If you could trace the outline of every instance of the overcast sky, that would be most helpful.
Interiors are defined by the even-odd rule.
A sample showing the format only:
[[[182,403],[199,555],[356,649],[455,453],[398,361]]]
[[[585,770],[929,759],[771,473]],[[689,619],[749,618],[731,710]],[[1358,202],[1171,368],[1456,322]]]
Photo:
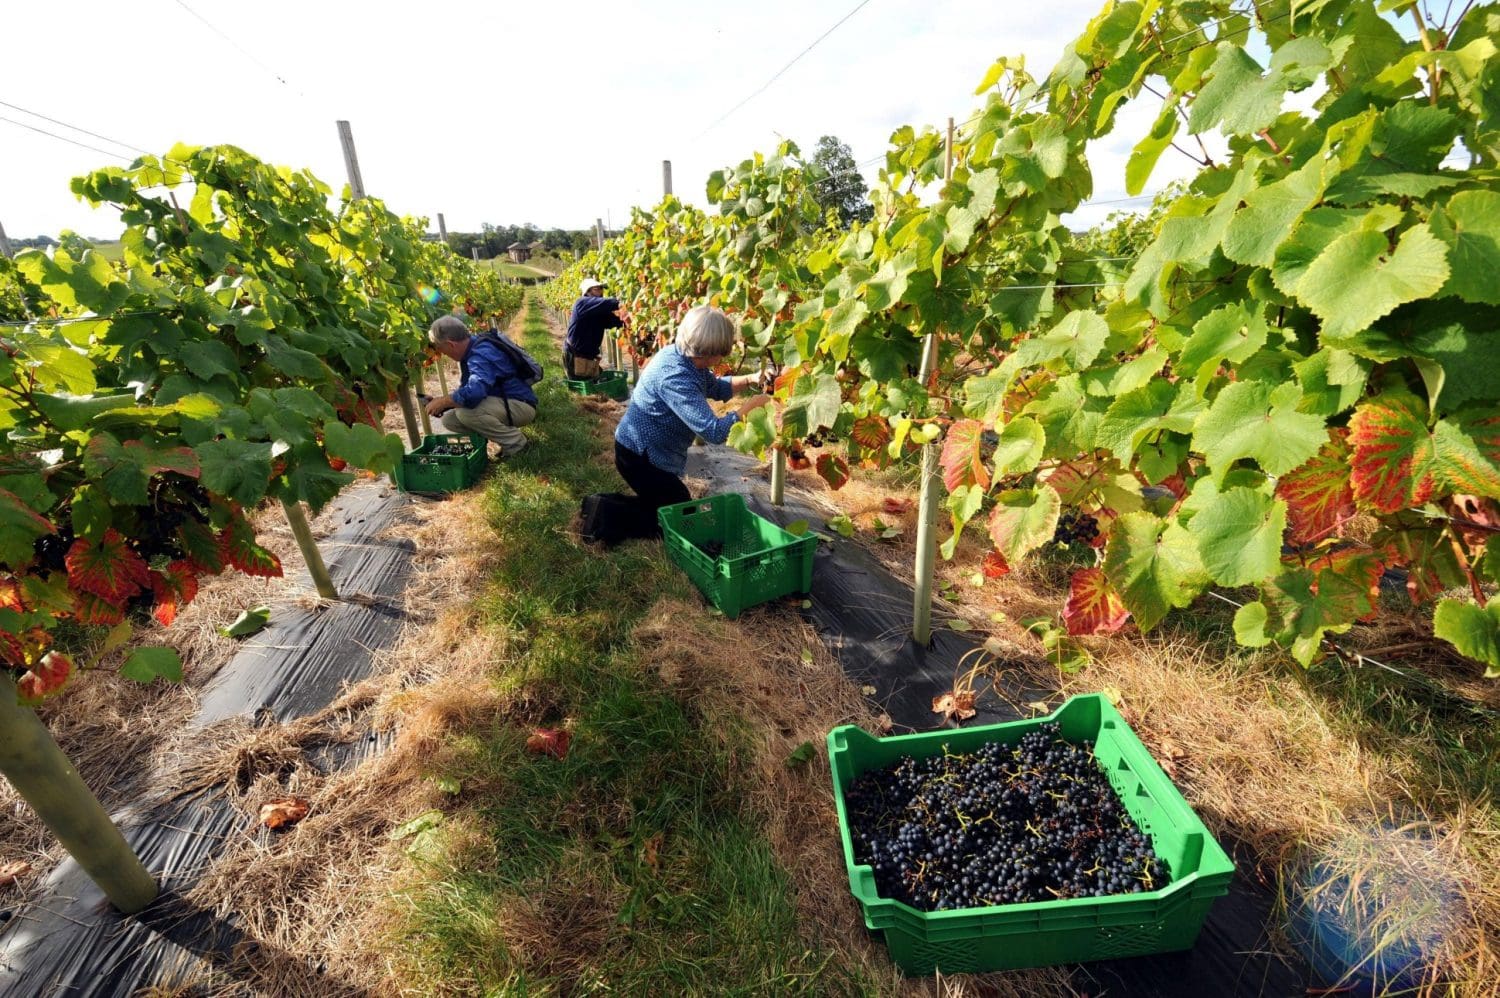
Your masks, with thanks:
[[[764,91],[717,124],[713,124],[854,8],[858,0],[761,0],[732,4],[693,0],[509,3],[432,0],[396,5],[306,0],[57,0],[6,5],[4,67],[0,101],[160,154],[176,143],[233,143],[270,162],[308,168],[338,190],[346,180],[335,120],[350,119],[366,188],[400,213],[445,218],[450,231],[474,231],[484,222],[582,229],[601,216],[618,226],[632,207],[660,200],[662,159],[671,159],[678,196],[701,205],[707,174],[790,137],[810,153],[820,135],[836,134],[862,162],[882,155],[894,128],[967,117],[982,102],[972,92],[996,56],[1024,54],[1029,68],[1043,75],[1103,0],[870,0]],[[87,235],[117,236],[118,220],[75,201],[68,179],[102,165],[127,162],[135,152],[0,105],[0,162],[0,223],[16,238],[71,228]],[[1097,199],[1122,197],[1124,157],[1156,116],[1155,100],[1147,97],[1091,155]],[[1193,163],[1169,149],[1147,191],[1193,171]],[[1131,205],[1108,204],[1069,219],[1079,226]],[[80,148],[11,123],[24,123],[119,155]]]

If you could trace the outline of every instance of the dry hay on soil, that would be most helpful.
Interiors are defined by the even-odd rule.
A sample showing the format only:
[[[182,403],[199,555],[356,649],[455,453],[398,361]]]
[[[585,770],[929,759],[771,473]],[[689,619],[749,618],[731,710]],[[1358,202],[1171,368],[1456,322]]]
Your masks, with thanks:
[[[1066,972],[1056,969],[916,980],[905,979],[891,966],[882,946],[863,929],[862,917],[849,889],[828,768],[825,738],[831,728],[848,722],[881,733],[890,725],[847,677],[810,625],[782,606],[753,609],[735,621],[709,616],[698,603],[663,597],[644,617],[634,634],[639,655],[684,705],[704,718],[703,730],[719,730],[730,740],[749,727],[754,753],[733,777],[762,826],[774,852],[791,881],[801,924],[815,946],[834,948],[886,992],[914,996],[1007,996],[1072,994]],[[816,748],[816,758],[804,766],[788,767],[788,756],[805,741]]]
[[[98,666],[77,676],[66,689],[37,710],[60,747],[108,812],[130,804],[162,785],[176,764],[187,724],[196,712],[199,692],[241,647],[241,643],[219,633],[247,607],[301,605],[317,596],[294,582],[306,568],[280,507],[269,503],[252,512],[250,519],[260,543],[280,558],[284,573],[282,578],[253,577],[232,571],[204,580],[194,600],[180,611],[172,626],[164,628],[149,617],[135,619],[136,633],[126,645],[105,656],[81,655],[82,660],[98,659]],[[46,875],[66,853],[7,781],[0,780],[0,866],[21,860],[30,866],[11,886],[0,887],[0,901],[10,904],[32,901]],[[178,652],[184,667],[183,682],[141,684],[118,675],[119,666],[134,647],[166,644]],[[311,522],[315,535],[325,536],[336,528],[338,514],[332,506]]]
[[[190,783],[219,786],[244,815],[248,831],[218,856],[188,897],[190,902],[236,921],[259,948],[245,953],[236,971],[267,994],[322,994],[349,988],[372,994],[391,993],[380,946],[382,905],[408,865],[401,847],[388,841],[392,828],[451,801],[429,777],[443,769],[449,731],[480,729],[503,710],[499,697],[484,676],[493,661],[506,655],[500,635],[482,625],[473,604],[476,584],[498,540],[484,518],[482,495],[473,493],[413,507],[415,526],[400,528],[417,546],[416,565],[404,597],[406,624],[392,647],[377,652],[372,677],[352,687],[328,708],[308,718],[265,727],[229,726],[185,768]],[[350,768],[324,775],[310,756],[321,746],[373,735],[391,739],[390,747]],[[307,798],[310,814],[284,833],[271,833],[254,825],[258,809],[266,800],[290,794]],[[463,794],[499,794],[504,788],[465,781]],[[292,960],[259,960],[257,951],[290,954]],[[312,963],[325,972],[311,982],[305,977]]]

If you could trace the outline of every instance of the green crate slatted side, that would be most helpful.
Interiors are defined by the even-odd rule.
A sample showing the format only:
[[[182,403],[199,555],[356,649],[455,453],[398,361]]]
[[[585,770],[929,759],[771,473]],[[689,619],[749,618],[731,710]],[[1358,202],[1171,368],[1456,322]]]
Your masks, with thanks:
[[[727,493],[687,503],[664,507],[658,512],[668,556],[725,615],[735,619],[743,609],[785,595],[810,591],[815,536],[798,537],[748,510],[742,495]],[[713,541],[724,546],[718,557],[712,557],[700,547]]]
[[[1052,715],[1002,724],[877,739],[852,725],[834,729],[827,738],[837,807],[849,881],[870,929],[884,931],[891,958],[906,974],[964,973],[1058,964],[1190,949],[1215,898],[1227,893],[1234,865],[1113,706],[1100,694],[1072,697]],[[1058,722],[1063,739],[1095,742],[1095,754],[1132,819],[1151,839],[1153,847],[1170,871],[1170,883],[1160,890],[1102,898],[1082,898],[926,913],[877,894],[872,868],[856,864],[844,800],[845,789],[859,774],[888,764],[901,756],[927,757],[944,751],[969,752],[988,742],[1016,743],[1027,732],[1049,722]]]
[[[487,465],[486,439],[477,434],[440,434],[425,436],[421,445],[403,455],[395,476],[398,488],[407,492],[430,492],[434,493],[458,491],[468,488],[478,480]],[[467,439],[473,444],[473,450],[468,455],[443,455],[431,453],[436,447]]]
[[[596,379],[565,379],[566,387],[574,393],[587,396],[594,395],[603,395],[618,400],[624,400],[628,395],[629,391],[626,374],[622,371],[604,370]]]

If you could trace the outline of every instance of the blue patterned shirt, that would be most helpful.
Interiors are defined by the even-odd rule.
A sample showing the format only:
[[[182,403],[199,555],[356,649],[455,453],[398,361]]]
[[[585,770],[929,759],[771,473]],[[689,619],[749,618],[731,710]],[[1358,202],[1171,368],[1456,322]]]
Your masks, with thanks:
[[[728,401],[734,395],[730,381],[694,367],[692,360],[680,354],[674,344],[659,351],[642,374],[615,434],[617,443],[647,458],[652,465],[671,474],[681,475],[685,469],[687,453],[695,434],[713,443],[722,444],[739,417],[736,412],[717,417],[706,400]]]

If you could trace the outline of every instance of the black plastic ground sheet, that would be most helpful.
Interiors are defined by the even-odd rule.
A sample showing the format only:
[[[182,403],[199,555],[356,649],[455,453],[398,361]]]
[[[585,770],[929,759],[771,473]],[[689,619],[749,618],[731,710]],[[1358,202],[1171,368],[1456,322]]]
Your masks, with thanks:
[[[837,511],[788,482],[782,508],[769,503],[769,483],[754,461],[728,448],[698,446],[691,449],[687,475],[696,496],[740,491],[755,512],[783,525],[805,519],[824,536],[815,553],[810,607],[803,611],[851,679],[876,690],[872,697],[893,720],[896,732],[930,730],[942,726],[941,716],[932,712],[932,699],[952,689],[956,678],[974,663],[959,661],[980,644],[976,638],[944,627],[941,615],[935,615],[931,645],[923,649],[910,636],[913,590],[890,573],[862,544],[836,536],[826,523]],[[1074,984],[1082,994],[1206,998],[1234,995],[1300,996],[1317,983],[1310,968],[1297,956],[1278,951],[1269,938],[1274,898],[1253,876],[1252,861],[1233,841],[1219,840],[1236,859],[1236,873],[1228,895],[1215,901],[1194,948],[1186,952],[1084,964],[1074,970]],[[976,716],[966,726],[1027,718],[1023,705],[1056,695],[1056,689],[1039,689],[1018,680],[998,690],[977,682]]]
[[[230,920],[191,906],[183,898],[227,842],[242,836],[272,834],[247,822],[215,788],[184,798],[145,799],[112,815],[134,849],[163,886],[162,897],[138,917],[121,917],[71,859],[53,871],[38,899],[12,912],[0,934],[0,995],[15,996],[129,996],[146,988],[188,984],[223,991],[256,991],[253,981],[271,976],[284,964],[307,983],[306,995],[356,995],[359,990],[323,975],[322,968],[249,938]],[[321,609],[279,605],[268,627],[245,640],[245,647],[206,684],[192,727],[204,729],[234,717],[283,722],[313,714],[335,701],[345,685],[368,676],[374,652],[391,643],[404,621],[401,602],[415,546],[390,530],[410,501],[383,480],[356,483],[334,501],[334,532],[318,544],[343,599]],[[325,746],[310,761],[327,772],[350,766],[383,747],[381,739],[366,730],[350,741]],[[305,575],[301,587],[313,591]]]

